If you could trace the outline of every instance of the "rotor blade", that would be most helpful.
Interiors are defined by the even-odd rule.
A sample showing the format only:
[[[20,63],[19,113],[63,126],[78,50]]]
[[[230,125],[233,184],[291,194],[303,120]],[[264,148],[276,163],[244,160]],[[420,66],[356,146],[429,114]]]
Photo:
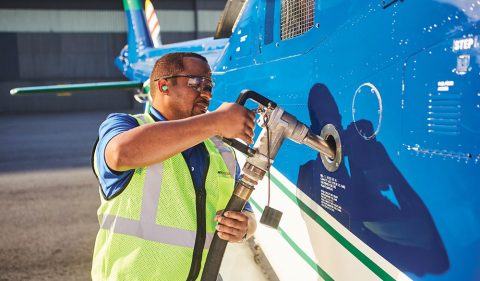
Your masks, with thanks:
[[[24,87],[11,89],[10,92],[11,95],[20,95],[42,93],[64,92],[85,91],[101,90],[124,89],[133,89],[137,88],[141,89],[144,83],[137,81],[117,81],[115,82],[104,82],[92,83],[72,84],[58,85],[46,86]]]

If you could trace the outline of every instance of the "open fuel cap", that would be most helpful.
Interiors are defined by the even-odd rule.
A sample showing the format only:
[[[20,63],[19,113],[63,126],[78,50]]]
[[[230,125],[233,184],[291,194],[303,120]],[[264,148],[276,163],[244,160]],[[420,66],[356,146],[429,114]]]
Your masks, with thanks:
[[[275,229],[278,229],[279,224],[283,213],[280,211],[275,209],[268,206],[265,206],[264,210],[260,219],[260,223],[266,225]]]

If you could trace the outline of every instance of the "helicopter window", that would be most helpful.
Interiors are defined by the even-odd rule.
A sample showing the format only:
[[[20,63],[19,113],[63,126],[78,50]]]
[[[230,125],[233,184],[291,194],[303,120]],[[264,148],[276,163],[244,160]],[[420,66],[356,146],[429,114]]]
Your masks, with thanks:
[[[281,5],[281,40],[289,39],[300,35],[306,32],[312,28],[314,24],[314,14],[315,0],[282,0]]]

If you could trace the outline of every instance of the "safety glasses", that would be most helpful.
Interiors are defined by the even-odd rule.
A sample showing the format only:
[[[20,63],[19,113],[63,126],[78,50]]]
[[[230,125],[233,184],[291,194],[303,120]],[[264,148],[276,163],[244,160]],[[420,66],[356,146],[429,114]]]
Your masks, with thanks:
[[[213,84],[211,79],[203,76],[198,76],[183,74],[176,74],[178,75],[173,75],[160,77],[156,79],[153,81],[157,81],[161,79],[167,79],[179,77],[188,77],[187,86],[191,88],[200,93],[203,92],[211,92],[213,87]]]

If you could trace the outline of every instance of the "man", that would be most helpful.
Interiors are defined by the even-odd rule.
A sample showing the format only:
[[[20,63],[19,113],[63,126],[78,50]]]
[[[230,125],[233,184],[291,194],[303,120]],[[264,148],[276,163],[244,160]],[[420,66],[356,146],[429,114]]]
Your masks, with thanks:
[[[92,157],[94,170],[99,179],[102,203],[98,211],[100,228],[95,245],[92,268],[92,280],[194,280],[200,277],[211,240],[216,229],[220,238],[232,242],[238,242],[253,234],[256,227],[255,219],[248,205],[243,212],[226,212],[225,217],[217,215],[224,208],[233,191],[234,179],[239,172],[234,156],[230,148],[226,147],[216,136],[239,138],[248,143],[253,143],[254,113],[237,104],[225,103],[213,112],[206,113],[212,94],[211,71],[205,57],[192,53],[171,53],[162,57],[156,62],[150,78],[150,90],[153,102],[149,113],[132,116],[125,114],[111,114],[101,126],[99,132],[99,140]]]

